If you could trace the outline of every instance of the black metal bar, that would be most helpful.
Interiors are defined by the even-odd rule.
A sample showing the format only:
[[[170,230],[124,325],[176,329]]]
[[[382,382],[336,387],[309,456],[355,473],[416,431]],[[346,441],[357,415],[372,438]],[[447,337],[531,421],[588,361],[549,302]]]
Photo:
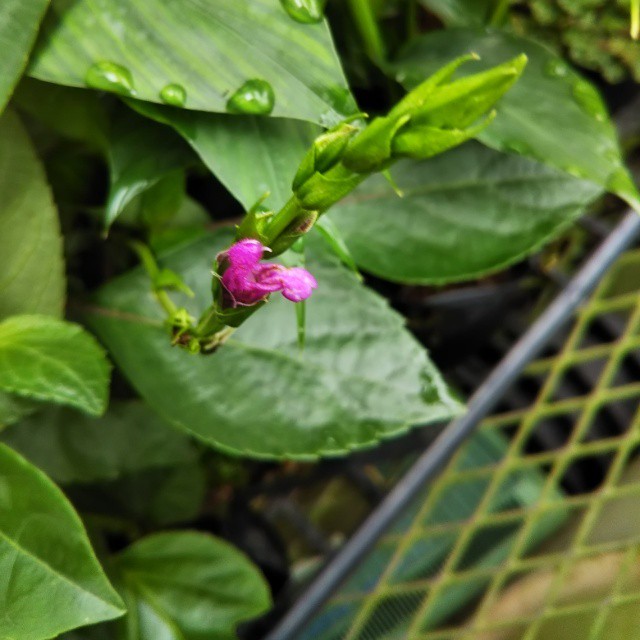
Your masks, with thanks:
[[[298,601],[263,640],[295,640],[313,616],[337,589],[395,519],[430,479],[434,477],[482,419],[490,412],[527,364],[539,353],[556,331],[567,322],[620,254],[631,245],[640,232],[640,216],[630,211],[537,320],[507,354],[473,395],[469,402],[467,413],[451,423],[422,455],[333,559],[317,577]]]

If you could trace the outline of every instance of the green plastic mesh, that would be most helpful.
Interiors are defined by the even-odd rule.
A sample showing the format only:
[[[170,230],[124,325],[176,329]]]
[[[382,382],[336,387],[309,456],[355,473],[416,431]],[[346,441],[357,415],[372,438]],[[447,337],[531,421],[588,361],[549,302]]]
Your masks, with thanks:
[[[523,408],[499,413],[484,421],[476,434],[461,447],[442,474],[388,531],[354,574],[309,625],[301,640],[548,640],[632,640],[640,637],[640,454],[640,378],[635,358],[640,362],[640,251],[624,255],[606,276],[588,303],[581,309],[567,338],[556,353],[530,364],[518,383],[539,390]],[[577,371],[590,382],[591,392],[574,395],[567,383]],[[572,490],[571,478],[576,469],[587,479],[587,486]],[[540,425],[547,424],[544,446],[539,443]],[[595,322],[610,329],[612,333],[592,331]]]

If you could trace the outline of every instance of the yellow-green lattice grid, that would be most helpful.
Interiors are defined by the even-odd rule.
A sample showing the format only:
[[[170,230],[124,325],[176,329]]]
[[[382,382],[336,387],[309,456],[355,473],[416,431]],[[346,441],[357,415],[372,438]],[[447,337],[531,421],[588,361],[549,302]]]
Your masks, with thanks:
[[[621,379],[619,373],[626,357],[640,354],[640,251],[625,254],[604,278],[595,294],[579,313],[570,333],[558,354],[532,363],[523,375],[542,383],[535,401],[526,408],[492,416],[482,423],[479,434],[458,451],[436,482],[379,543],[356,574],[314,620],[303,640],[454,640],[633,640],[640,637],[640,453],[640,380]],[[593,492],[567,496],[562,487],[563,475],[580,460],[605,460],[604,479]],[[554,449],[532,454],[527,444],[541,422],[560,416],[571,419],[573,427],[565,442]],[[602,408],[618,403],[633,407],[625,433],[596,438],[590,430]],[[599,376],[588,396],[571,397],[559,392],[563,378],[573,367],[598,363]],[[591,322],[604,316],[620,320],[620,336],[612,342],[586,341]],[[501,455],[477,455],[488,450]]]

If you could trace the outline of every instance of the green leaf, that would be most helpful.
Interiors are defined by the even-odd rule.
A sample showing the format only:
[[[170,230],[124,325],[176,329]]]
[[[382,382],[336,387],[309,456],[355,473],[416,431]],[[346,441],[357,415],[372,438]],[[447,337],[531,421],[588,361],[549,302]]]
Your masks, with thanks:
[[[301,24],[291,19],[276,0],[176,0],[169,2],[162,0],[76,0],[72,2],[55,0],[32,60],[30,72],[34,77],[56,83],[82,87],[87,85],[158,103],[180,104],[183,94],[185,108],[226,113],[228,101],[232,101],[237,112],[240,102],[253,114],[256,104],[261,107],[258,112],[319,122],[332,122],[353,111],[355,107],[337,58],[326,23]],[[268,83],[273,95],[273,105],[269,104],[269,89],[255,91],[255,80]],[[259,102],[267,94],[267,104]],[[167,87],[173,88],[167,96]]]
[[[93,415],[99,415],[105,410],[108,394],[110,367],[103,350],[92,336],[83,330],[79,325],[43,316],[14,316],[0,323],[0,390],[23,397],[69,405]]]
[[[235,547],[210,535],[187,531],[157,534],[144,538],[127,549],[118,557],[116,567],[121,576],[124,595],[130,613],[123,621],[123,638],[135,638],[139,640],[205,640],[229,640],[236,638],[235,629],[240,622],[253,618],[269,609],[271,602],[269,589],[258,569]]]
[[[0,16],[0,50],[2,54],[2,64],[0,68],[0,112],[1,114],[15,86],[23,72],[27,64],[29,53],[36,37],[40,23],[49,4],[49,0],[3,0]]]
[[[109,138],[109,129],[108,106],[99,94],[75,88],[56,85],[24,77],[16,89],[12,102],[19,109],[54,131],[65,137],[83,142],[100,150],[106,149]]]
[[[91,513],[133,521],[145,529],[182,523],[195,519],[200,514],[206,495],[206,476],[202,465],[196,460],[174,466],[151,468],[120,476],[117,480],[71,485],[66,488],[67,493],[79,510]]]
[[[195,356],[171,346],[162,322],[163,315],[149,290],[148,276],[138,269],[106,286],[97,297],[97,306],[87,319],[107,346],[121,369],[151,406],[174,424],[223,451],[263,458],[313,459],[320,455],[340,454],[375,444],[379,440],[405,432],[411,425],[445,420],[460,411],[425,352],[403,327],[403,319],[391,311],[384,300],[360,284],[354,274],[343,267],[318,237],[311,235],[306,246],[307,266],[320,283],[307,305],[307,323],[304,355],[298,353],[295,312],[290,303],[277,296],[239,329],[213,356]],[[210,301],[211,260],[232,240],[230,232],[204,237],[161,258],[161,264],[179,273],[196,295],[195,301],[184,300],[194,316]]]
[[[419,0],[422,5],[434,13],[448,26],[482,26],[488,23],[490,16],[492,7],[497,4],[497,0]]]
[[[36,410],[37,404],[31,401],[6,393],[0,392],[0,433],[4,433],[1,429],[21,419]]]
[[[173,127],[186,139],[207,166],[233,195],[240,202],[248,209],[267,192],[270,194],[265,203],[276,210],[286,202],[291,194],[291,184],[299,164],[308,148],[321,129],[313,124],[286,119],[264,118],[253,116],[233,116],[184,111],[131,100],[130,105],[143,114]]]
[[[111,479],[136,471],[182,464],[195,463],[197,457],[195,449],[187,437],[170,427],[141,402],[117,402],[111,404],[107,413],[101,418],[92,418],[72,410],[59,407],[51,407],[0,432],[0,440],[20,453],[44,471],[58,483],[87,482]]]
[[[96,558],[80,520],[60,490],[41,472],[4,445],[0,444],[0,609],[2,613],[0,640],[44,640],[76,627],[118,617],[125,613],[122,602],[111,587]]]
[[[568,227],[601,192],[593,183],[578,179],[534,161],[494,151],[476,143],[470,143],[440,156],[421,162],[403,161],[394,166],[392,172],[403,194],[401,199],[382,176],[373,176],[328,214],[343,236],[357,264],[362,268],[386,279],[401,282],[434,284],[475,278],[504,267],[531,253]]]
[[[603,101],[593,86],[543,46],[533,41],[501,32],[475,29],[446,29],[421,37],[407,47],[395,64],[398,79],[408,88],[414,87],[427,75],[449,60],[470,52],[480,54],[481,62],[462,66],[459,73],[466,74],[503,62],[522,52],[527,54],[529,61],[521,77],[500,102],[496,119],[477,136],[480,140],[493,148],[530,157],[584,179],[589,180],[618,195],[635,207],[640,207],[640,197],[624,165],[616,134]]]
[[[109,227],[123,210],[136,197],[157,185],[167,175],[192,163],[194,158],[190,149],[176,134],[166,127],[142,118],[128,110],[115,117],[110,136],[111,142],[108,148],[108,158],[110,169],[110,188],[105,210],[105,226]]]
[[[6,111],[0,119],[0,214],[0,320],[11,315],[21,313],[39,313],[61,316],[63,307],[65,282],[61,240],[57,215],[43,169],[19,120],[12,112]]]

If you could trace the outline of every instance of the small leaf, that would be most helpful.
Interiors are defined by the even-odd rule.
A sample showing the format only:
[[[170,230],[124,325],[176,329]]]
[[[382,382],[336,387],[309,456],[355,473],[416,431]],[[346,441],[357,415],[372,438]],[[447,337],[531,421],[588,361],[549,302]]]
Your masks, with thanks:
[[[0,640],[44,640],[76,627],[119,617],[125,613],[122,602],[110,585],[91,547],[81,521],[60,490],[41,472],[4,445],[0,444],[0,607],[2,613]]]
[[[0,67],[0,112],[1,114],[14,88],[26,66],[30,50],[36,38],[40,22],[49,4],[49,0],[3,0],[0,16],[0,50],[2,54],[2,63]]]
[[[108,395],[109,375],[109,365],[104,352],[95,339],[78,325],[43,316],[14,316],[0,323],[0,390],[23,397],[69,405],[98,416],[105,410]]]
[[[157,534],[144,538],[125,550],[117,560],[116,568],[120,574],[125,599],[128,605],[129,613],[122,623],[126,630],[123,637],[139,640],[156,640],[163,638],[179,640],[230,639],[236,637],[235,630],[238,624],[265,612],[271,605],[269,589],[258,569],[238,550],[226,542],[206,534],[183,531]]]
[[[409,89],[417,85],[427,74],[441,66],[446,61],[471,52],[477,53],[481,59],[478,63],[465,65],[459,69],[459,75],[472,73],[472,69],[489,68],[524,52],[530,60],[522,75],[499,103],[497,118],[477,136],[480,140],[493,148],[529,157],[596,184],[616,194],[635,207],[640,207],[640,197],[625,167],[614,128],[603,101],[594,87],[549,50],[534,41],[495,30],[461,29],[440,30],[419,38],[407,46],[395,64],[398,79]]]
[[[333,121],[353,112],[355,105],[347,87],[326,23],[301,24],[291,19],[276,0],[217,0],[213,2],[198,2],[191,0],[102,0],[98,3],[88,0],[55,0],[33,56],[29,72],[35,77],[54,83],[109,90],[148,101],[183,106],[188,109],[221,112],[251,109],[259,101],[250,98],[271,95],[270,102],[259,112],[318,122]]]
[[[295,315],[289,302],[275,296],[212,356],[194,356],[170,346],[170,339],[162,323],[163,315],[150,291],[146,274],[139,268],[101,290],[88,318],[123,371],[150,405],[176,426],[225,451],[257,457],[311,459],[370,446],[383,439],[404,432],[413,425],[446,420],[461,410],[421,347],[404,328],[404,323],[379,296],[362,286],[313,233],[306,244],[307,266],[320,285],[307,303],[305,351],[300,359],[297,343]],[[211,259],[231,242],[230,232],[207,236],[160,257],[160,262],[180,274],[197,296],[187,302],[188,312],[197,317],[210,300]]]
[[[531,253],[567,228],[601,192],[599,187],[528,159],[501,153],[473,142],[424,162],[401,161],[390,170],[404,195],[401,199],[381,175],[373,176],[329,213],[329,217],[342,235],[357,264],[365,270],[392,281],[433,284],[472,279],[504,267]]]
[[[115,480],[69,485],[65,490],[79,510],[135,522],[144,529],[182,523],[193,520],[201,513],[206,493],[206,476],[202,465],[195,459],[189,462],[163,467],[148,468],[122,475]]]
[[[107,413],[101,418],[92,418],[70,409],[58,407],[47,408],[36,415],[0,432],[0,440],[17,451],[43,470],[58,483],[87,482],[112,479],[137,471],[191,463],[195,463],[197,457],[195,449],[187,437],[169,426],[141,402],[117,402],[111,404]]]
[[[110,169],[110,188],[105,210],[105,226],[109,227],[123,210],[136,197],[160,183],[161,179],[175,171],[186,167],[194,160],[193,155],[188,146],[171,130],[129,111],[125,111],[116,117],[111,130],[108,158]]]
[[[21,313],[40,313],[58,316],[62,315],[65,288],[62,244],[56,211],[43,169],[19,120],[13,112],[7,111],[0,119],[0,223],[0,320],[8,316]]]

